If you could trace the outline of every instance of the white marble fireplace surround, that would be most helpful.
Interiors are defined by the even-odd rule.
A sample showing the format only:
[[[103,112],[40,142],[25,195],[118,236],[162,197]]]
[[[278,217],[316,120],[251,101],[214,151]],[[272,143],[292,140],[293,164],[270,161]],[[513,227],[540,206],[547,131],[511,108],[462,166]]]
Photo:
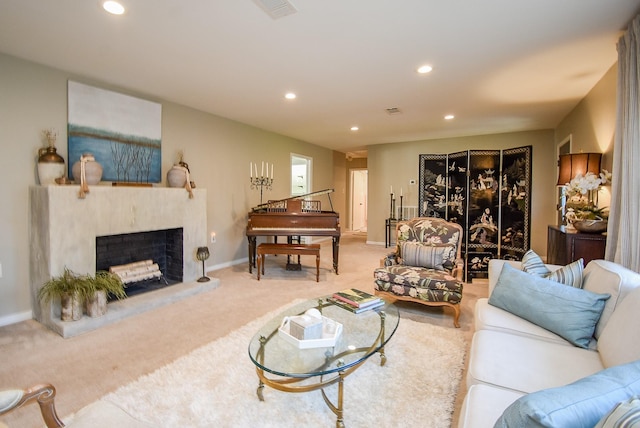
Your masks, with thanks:
[[[30,277],[34,318],[65,337],[71,337],[144,311],[170,303],[184,297],[217,287],[220,282],[216,279],[203,283],[195,282],[202,273],[202,264],[195,257],[196,248],[207,244],[206,189],[194,189],[192,200],[185,189],[157,187],[113,187],[105,185],[92,186],[85,199],[78,198],[79,185],[62,186],[31,186],[30,191],[30,232],[31,254]],[[62,274],[66,267],[79,274],[94,274],[96,263],[96,237],[109,235],[168,229],[183,228],[183,283],[109,303],[107,314],[97,318],[83,317],[80,321],[64,322],[60,320],[60,302],[45,305],[38,301],[37,293],[43,283],[52,277]]]

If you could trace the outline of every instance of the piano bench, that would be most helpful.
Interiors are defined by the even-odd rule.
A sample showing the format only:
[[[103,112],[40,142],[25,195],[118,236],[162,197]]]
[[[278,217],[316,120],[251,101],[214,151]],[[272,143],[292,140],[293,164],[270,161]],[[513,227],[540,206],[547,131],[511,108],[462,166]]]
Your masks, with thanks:
[[[320,244],[282,244],[262,243],[257,246],[257,279],[260,280],[261,272],[264,276],[265,254],[279,255],[316,255],[316,282],[319,282],[320,249]]]

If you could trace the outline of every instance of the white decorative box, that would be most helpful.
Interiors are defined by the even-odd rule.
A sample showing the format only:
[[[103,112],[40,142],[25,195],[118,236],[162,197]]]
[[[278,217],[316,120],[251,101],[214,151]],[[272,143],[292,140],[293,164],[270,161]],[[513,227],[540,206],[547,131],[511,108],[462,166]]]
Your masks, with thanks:
[[[322,318],[305,314],[306,315],[293,316],[289,318],[289,334],[297,339],[301,340],[318,339],[322,338],[323,332],[323,322]]]
[[[285,317],[282,322],[278,330],[279,336],[288,342],[300,349],[305,349],[321,347],[331,347],[335,345],[342,332],[343,327],[342,324],[323,316],[322,317],[322,334],[320,338],[316,339],[298,339],[291,334],[291,317]]]

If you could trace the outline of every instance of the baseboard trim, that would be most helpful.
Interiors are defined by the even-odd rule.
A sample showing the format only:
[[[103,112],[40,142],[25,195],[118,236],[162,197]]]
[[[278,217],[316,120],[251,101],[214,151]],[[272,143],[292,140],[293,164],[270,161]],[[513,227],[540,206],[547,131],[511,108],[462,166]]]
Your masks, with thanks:
[[[206,268],[206,272],[208,273],[225,268],[233,266],[244,263],[248,265],[248,257],[246,257],[242,259],[238,259],[227,262],[214,265],[213,266],[209,266]]]
[[[375,245],[384,246],[385,244],[385,242],[371,241],[367,240],[366,243],[366,244],[371,245]],[[395,244],[393,244],[392,247],[395,247]]]
[[[31,310],[12,314],[6,316],[0,317],[0,327],[9,325],[28,320],[33,319],[33,314]]]

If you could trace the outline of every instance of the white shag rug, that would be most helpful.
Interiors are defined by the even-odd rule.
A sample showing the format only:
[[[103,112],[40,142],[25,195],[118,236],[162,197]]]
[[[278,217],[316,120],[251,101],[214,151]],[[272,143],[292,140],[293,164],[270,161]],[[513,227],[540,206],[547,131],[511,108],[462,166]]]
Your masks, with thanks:
[[[258,380],[254,365],[248,355],[248,343],[259,327],[282,311],[284,307],[245,325],[226,336],[214,341],[131,383],[102,398],[117,405],[135,417],[158,427],[278,427],[335,427],[336,417],[325,404],[320,391],[301,393],[284,393],[265,386],[263,403],[256,396]],[[463,367],[465,343],[462,333],[458,329],[435,326],[401,318],[398,329],[385,348],[387,363],[381,367],[379,355],[373,356],[344,381],[344,421],[347,428],[372,427],[450,427],[455,399]],[[328,388],[328,394],[335,403],[337,386]]]

